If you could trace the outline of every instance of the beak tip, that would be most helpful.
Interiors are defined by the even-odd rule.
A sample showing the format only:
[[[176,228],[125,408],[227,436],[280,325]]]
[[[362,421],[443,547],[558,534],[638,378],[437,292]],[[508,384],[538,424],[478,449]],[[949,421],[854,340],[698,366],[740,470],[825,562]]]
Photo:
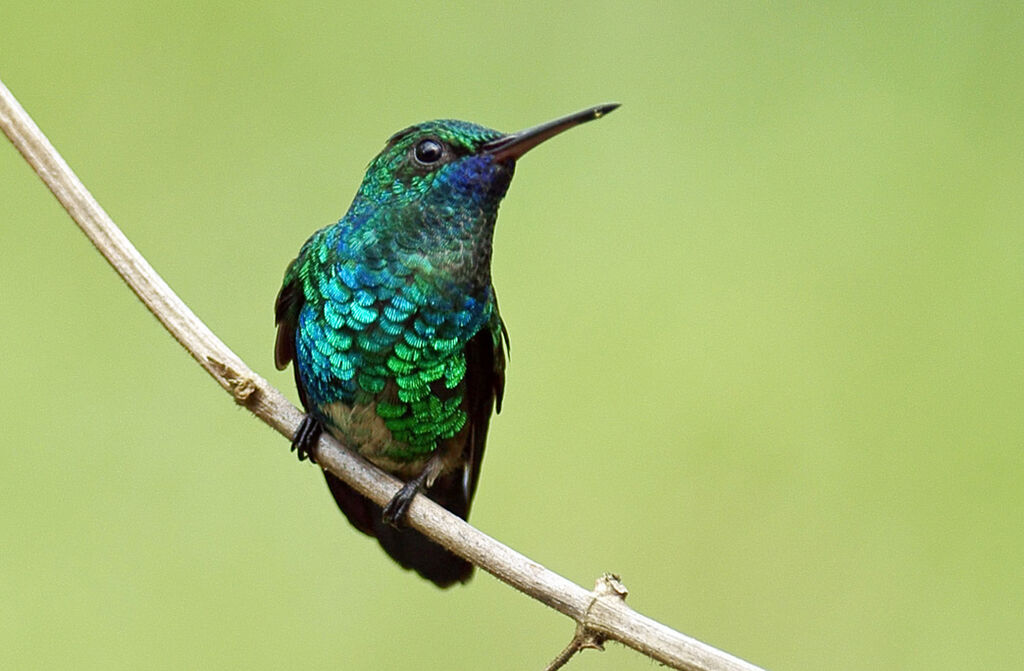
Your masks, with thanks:
[[[580,124],[598,119],[618,108],[620,103],[612,102],[597,105],[525,130],[501,136],[483,144],[478,150],[488,153],[496,160],[516,160],[533,147],[570,128]]]
[[[592,110],[593,119],[598,119],[620,107],[622,103],[615,102],[611,102],[595,106]]]

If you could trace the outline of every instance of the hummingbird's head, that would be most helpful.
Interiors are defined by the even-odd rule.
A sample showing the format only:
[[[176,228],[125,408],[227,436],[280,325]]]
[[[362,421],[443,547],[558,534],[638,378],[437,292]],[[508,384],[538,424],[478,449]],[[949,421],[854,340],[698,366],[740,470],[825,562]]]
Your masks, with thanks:
[[[460,223],[463,218],[483,215],[488,212],[495,212],[510,183],[514,168],[514,160],[498,160],[480,149],[488,142],[504,136],[500,132],[467,122],[452,120],[438,120],[422,123],[405,129],[392,136],[383,150],[369,165],[360,193],[377,207],[386,208],[388,216],[420,225]],[[433,219],[438,217],[449,220],[428,221],[423,218]]]
[[[369,165],[359,194],[372,208],[385,206],[395,213],[411,206],[417,209],[440,208],[446,216],[465,214],[479,216],[495,212],[509,185],[516,160],[533,147],[573,126],[598,118],[619,106],[613,103],[593,107],[526,130],[508,134],[467,122],[454,120],[436,120],[409,127],[393,135],[383,150]]]
[[[516,160],[533,147],[571,127],[600,117],[616,108],[618,103],[598,106],[519,132],[506,134],[468,122],[453,120],[430,121],[407,128],[393,135],[379,155],[371,162],[350,212],[352,222],[360,222],[357,245],[384,245],[401,254],[420,256],[430,261],[433,268],[442,267],[461,277],[468,273],[478,279],[489,272],[491,240],[498,207],[512,179]]]

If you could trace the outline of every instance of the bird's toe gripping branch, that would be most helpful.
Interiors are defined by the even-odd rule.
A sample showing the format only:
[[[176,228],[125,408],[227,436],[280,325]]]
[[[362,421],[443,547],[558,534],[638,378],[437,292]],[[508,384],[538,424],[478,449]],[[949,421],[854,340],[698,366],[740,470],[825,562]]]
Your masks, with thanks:
[[[318,441],[323,429],[321,422],[308,413],[303,419],[296,431],[292,439],[291,450],[297,453],[299,461],[309,459],[312,463],[316,463],[314,452]]]
[[[409,507],[416,494],[420,492],[424,486],[428,476],[428,469],[424,469],[422,473],[414,479],[407,482],[402,487],[391,499],[383,509],[383,523],[399,528],[404,526]]]

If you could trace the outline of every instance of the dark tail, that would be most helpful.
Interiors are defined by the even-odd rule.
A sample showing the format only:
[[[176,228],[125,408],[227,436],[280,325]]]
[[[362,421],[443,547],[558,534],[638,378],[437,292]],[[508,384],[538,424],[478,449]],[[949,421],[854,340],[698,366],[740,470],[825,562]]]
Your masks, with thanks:
[[[385,551],[404,568],[413,570],[442,588],[470,580],[473,570],[473,565],[452,553],[411,528],[398,529],[382,522],[382,508],[368,500],[332,474],[324,472],[330,490],[339,507],[354,526],[364,533],[376,537]],[[468,512],[468,506],[461,480],[461,469],[440,478],[425,492],[427,496],[461,518],[466,519]]]

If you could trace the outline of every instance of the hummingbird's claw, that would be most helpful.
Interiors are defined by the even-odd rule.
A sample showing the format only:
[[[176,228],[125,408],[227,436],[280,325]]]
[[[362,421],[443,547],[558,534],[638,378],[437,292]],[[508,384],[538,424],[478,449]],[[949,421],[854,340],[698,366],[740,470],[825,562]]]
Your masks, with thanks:
[[[406,527],[405,520],[410,505],[413,499],[423,486],[426,478],[427,469],[421,475],[414,479],[405,483],[401,488],[384,507],[382,516],[383,522],[396,528]]]
[[[311,415],[307,414],[303,419],[293,437],[291,445],[291,450],[297,453],[299,461],[307,460],[316,463],[314,451],[323,428],[322,423]]]

